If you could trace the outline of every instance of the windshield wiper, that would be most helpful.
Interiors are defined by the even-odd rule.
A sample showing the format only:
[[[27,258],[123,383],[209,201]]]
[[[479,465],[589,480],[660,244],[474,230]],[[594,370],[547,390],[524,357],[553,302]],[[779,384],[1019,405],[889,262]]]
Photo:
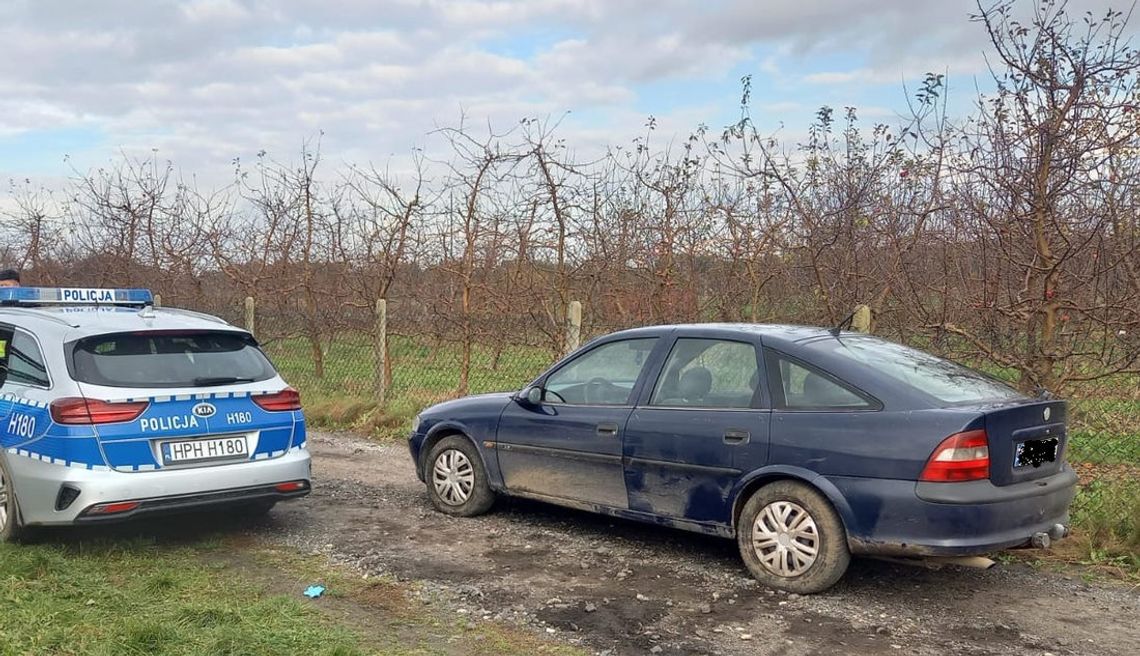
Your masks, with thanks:
[[[194,378],[192,382],[194,386],[210,386],[240,383],[254,382],[253,378],[226,376],[219,376],[215,377],[200,377]]]

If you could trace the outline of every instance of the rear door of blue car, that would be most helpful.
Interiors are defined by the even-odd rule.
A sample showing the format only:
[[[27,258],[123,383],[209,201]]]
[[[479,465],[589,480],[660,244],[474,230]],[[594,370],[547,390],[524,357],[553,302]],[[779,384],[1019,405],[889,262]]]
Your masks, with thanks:
[[[762,364],[757,342],[737,333],[713,333],[706,330],[697,335],[681,334],[671,346],[668,357],[651,387],[647,385],[642,399],[628,420],[623,444],[630,509],[713,524],[726,525],[731,521],[732,492],[742,473],[765,465],[771,412],[761,394]]]
[[[69,374],[78,384],[82,396],[58,399],[52,403],[52,417],[57,423],[92,424],[107,465],[120,472],[215,466],[278,457],[305,444],[304,426],[297,393],[286,386],[249,335],[237,330],[179,331],[154,330],[89,336],[67,344]]]

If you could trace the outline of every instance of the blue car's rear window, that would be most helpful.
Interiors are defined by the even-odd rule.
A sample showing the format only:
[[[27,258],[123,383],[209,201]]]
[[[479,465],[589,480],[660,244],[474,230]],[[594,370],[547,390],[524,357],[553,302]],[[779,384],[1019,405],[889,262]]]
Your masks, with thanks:
[[[882,374],[918,389],[943,403],[954,404],[987,401],[1003,401],[1024,398],[1017,390],[1002,382],[977,371],[913,348],[869,336],[845,336],[841,339],[821,340],[810,344],[809,348],[826,351],[855,361]]]
[[[71,351],[70,371],[75,380],[103,386],[145,388],[200,387],[267,380],[276,374],[272,366],[250,336],[229,332],[196,331],[190,332],[118,333],[85,338],[78,341]]]

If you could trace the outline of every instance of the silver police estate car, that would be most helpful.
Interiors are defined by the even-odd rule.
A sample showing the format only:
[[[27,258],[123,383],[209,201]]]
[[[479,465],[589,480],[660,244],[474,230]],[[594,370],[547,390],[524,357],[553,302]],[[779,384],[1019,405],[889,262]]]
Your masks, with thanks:
[[[310,460],[299,394],[285,384],[249,333],[210,315],[153,306],[150,291],[137,289],[16,288],[0,289],[0,541],[19,537],[31,526],[88,523],[216,505],[261,513],[280,500],[304,495],[310,491]]]

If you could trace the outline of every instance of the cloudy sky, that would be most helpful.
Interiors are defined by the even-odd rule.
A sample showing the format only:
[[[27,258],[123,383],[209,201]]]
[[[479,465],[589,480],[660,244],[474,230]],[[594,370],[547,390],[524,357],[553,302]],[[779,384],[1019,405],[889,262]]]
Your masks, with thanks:
[[[506,127],[525,117],[561,119],[560,133],[579,151],[625,142],[643,131],[647,115],[656,116],[662,133],[683,133],[702,123],[718,129],[737,117],[741,76],[753,75],[753,118],[768,130],[800,135],[819,105],[856,106],[867,121],[890,121],[905,108],[904,83],[913,88],[926,70],[948,73],[955,105],[968,109],[976,82],[985,84],[985,38],[981,27],[968,21],[976,5],[967,0],[0,0],[0,178],[58,179],[128,154],[156,153],[202,179],[223,179],[235,157],[250,159],[261,149],[285,160],[307,139],[321,132],[326,162],[382,164],[417,147],[433,148],[431,131],[466,116],[470,122]],[[1070,14],[1109,6],[1106,0],[1071,1]]]

